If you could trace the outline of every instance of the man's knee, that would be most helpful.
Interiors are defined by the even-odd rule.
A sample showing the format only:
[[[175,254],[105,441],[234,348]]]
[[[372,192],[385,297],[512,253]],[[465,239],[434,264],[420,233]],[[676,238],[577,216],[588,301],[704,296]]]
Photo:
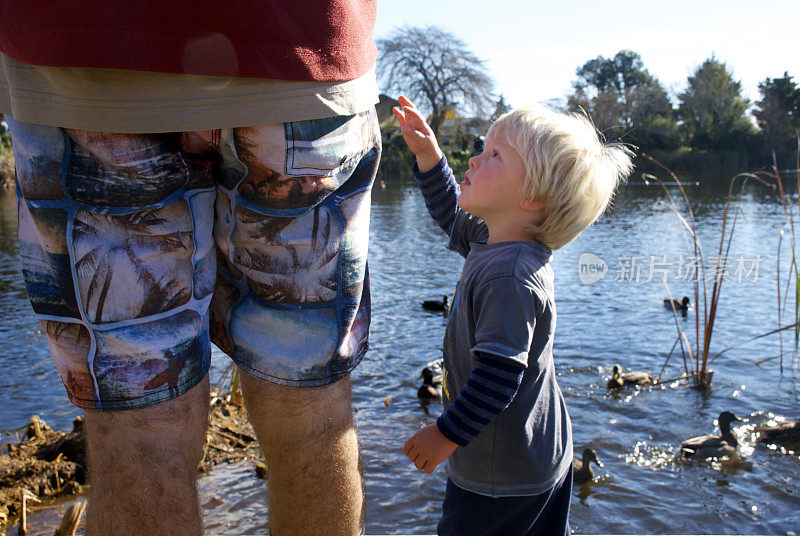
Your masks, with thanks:
[[[209,380],[207,375],[198,385],[177,398],[141,409],[101,412],[86,409],[87,445],[91,470],[104,472],[107,464],[121,464],[142,465],[143,470],[169,464],[174,468],[180,467],[186,471],[195,470],[201,458],[207,426]]]
[[[197,469],[202,456],[207,425],[209,380],[207,376],[201,383],[175,399],[141,409],[106,412],[86,410],[86,421],[90,487],[87,532],[91,536],[109,534],[131,535],[136,534],[200,535],[202,531],[196,487]]]
[[[249,414],[265,450],[295,448],[306,450],[314,444],[331,445],[341,441],[344,436],[355,436],[351,405],[351,385],[348,377],[328,386],[310,389],[294,389],[264,382],[246,375],[242,375],[242,385]]]

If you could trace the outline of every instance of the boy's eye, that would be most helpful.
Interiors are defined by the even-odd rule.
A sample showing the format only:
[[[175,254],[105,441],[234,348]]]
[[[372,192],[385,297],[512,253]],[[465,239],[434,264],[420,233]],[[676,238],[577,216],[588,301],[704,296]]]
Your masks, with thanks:
[[[498,157],[499,155],[497,151],[495,150],[493,151],[492,152],[492,157]]]

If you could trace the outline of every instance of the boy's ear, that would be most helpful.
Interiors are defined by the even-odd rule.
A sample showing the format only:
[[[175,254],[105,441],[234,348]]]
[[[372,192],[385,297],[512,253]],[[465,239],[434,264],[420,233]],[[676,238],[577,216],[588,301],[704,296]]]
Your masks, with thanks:
[[[524,209],[529,211],[538,212],[543,210],[547,205],[542,201],[534,201],[522,200],[519,205]]]

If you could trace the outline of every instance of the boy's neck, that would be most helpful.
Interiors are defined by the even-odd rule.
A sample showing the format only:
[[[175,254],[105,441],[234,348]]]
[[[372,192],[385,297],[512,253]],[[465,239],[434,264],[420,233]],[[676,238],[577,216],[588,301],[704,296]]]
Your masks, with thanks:
[[[524,232],[523,228],[516,224],[506,224],[506,222],[497,222],[493,223],[485,222],[487,226],[489,233],[487,244],[512,241],[532,241],[530,236]]]
[[[483,220],[487,227],[489,233],[488,244],[511,241],[524,241],[533,242],[532,238],[525,230],[528,225],[534,223],[540,223],[542,219],[542,214],[538,210],[520,209],[514,210],[510,210],[486,216]]]

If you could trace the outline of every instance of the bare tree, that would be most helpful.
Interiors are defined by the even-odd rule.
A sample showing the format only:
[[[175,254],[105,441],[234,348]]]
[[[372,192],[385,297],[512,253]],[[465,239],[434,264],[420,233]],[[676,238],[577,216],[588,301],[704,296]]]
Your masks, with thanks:
[[[493,92],[494,84],[487,71],[483,61],[473,54],[462,40],[439,26],[424,27],[402,27],[397,29],[388,37],[377,41],[380,53],[377,66],[377,73],[385,92],[391,94],[404,94],[414,101],[420,108],[431,113],[430,127],[436,134],[448,109],[460,109],[473,113],[479,117],[485,117],[496,101]]]

